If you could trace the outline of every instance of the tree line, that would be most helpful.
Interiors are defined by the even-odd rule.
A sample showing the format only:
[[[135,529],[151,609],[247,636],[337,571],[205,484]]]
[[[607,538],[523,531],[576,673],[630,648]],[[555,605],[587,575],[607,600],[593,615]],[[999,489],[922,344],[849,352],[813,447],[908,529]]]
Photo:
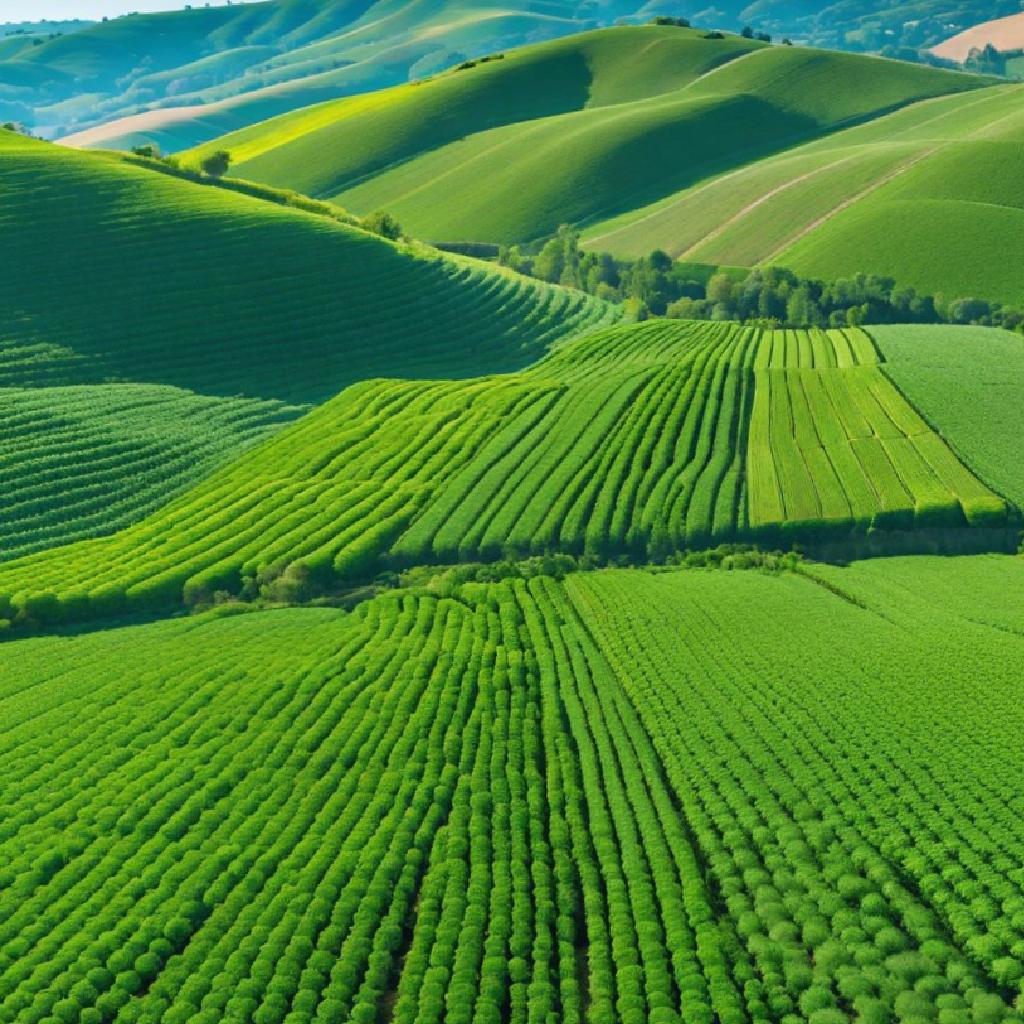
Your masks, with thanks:
[[[831,282],[805,277],[782,267],[716,269],[677,261],[661,249],[633,260],[581,249],[579,231],[566,224],[533,255],[521,246],[500,247],[497,262],[527,275],[580,290],[606,300],[625,304],[634,318],[642,320],[651,317],[769,323],[792,327],[836,327],[875,323],[945,323],[996,326],[1024,332],[1024,311],[972,296],[926,295],[887,277],[863,273]]]

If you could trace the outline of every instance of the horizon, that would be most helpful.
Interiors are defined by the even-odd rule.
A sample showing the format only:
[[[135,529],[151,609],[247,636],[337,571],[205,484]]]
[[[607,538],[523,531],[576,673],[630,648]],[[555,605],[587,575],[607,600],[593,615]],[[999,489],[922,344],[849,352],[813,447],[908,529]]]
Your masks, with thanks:
[[[104,17],[113,18],[134,12],[147,13],[184,9],[191,0],[0,0],[0,23],[10,23],[83,20],[98,21]],[[191,1],[191,7],[224,6],[229,0],[203,0],[199,2]]]

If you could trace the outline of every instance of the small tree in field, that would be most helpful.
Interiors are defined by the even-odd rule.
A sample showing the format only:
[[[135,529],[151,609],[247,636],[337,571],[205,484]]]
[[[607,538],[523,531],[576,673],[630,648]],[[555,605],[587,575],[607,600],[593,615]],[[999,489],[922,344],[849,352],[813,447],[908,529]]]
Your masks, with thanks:
[[[361,226],[368,231],[397,242],[402,236],[402,227],[395,217],[384,211],[376,211],[361,220]]]
[[[231,164],[232,158],[230,153],[225,150],[217,150],[202,160],[200,167],[204,174],[214,178],[219,178],[224,176],[227,172]]]

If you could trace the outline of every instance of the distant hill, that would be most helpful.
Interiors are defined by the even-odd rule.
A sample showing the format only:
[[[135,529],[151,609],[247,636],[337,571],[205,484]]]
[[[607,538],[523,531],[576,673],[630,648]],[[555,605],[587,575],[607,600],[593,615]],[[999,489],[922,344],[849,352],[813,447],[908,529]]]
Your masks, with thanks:
[[[42,41],[39,46],[0,48],[0,120],[22,121],[48,137],[76,136],[76,144],[121,147],[161,131],[165,145],[180,150],[278,114],[318,102],[419,80],[462,61],[513,47],[626,21],[640,23],[659,15],[687,16],[704,27],[738,31],[745,25],[808,45],[896,55],[914,54],[977,22],[1019,11],[1015,0],[972,0],[953,11],[938,0],[922,0],[893,4],[891,0],[823,2],[819,0],[727,0],[710,7],[696,0],[305,0],[269,1],[124,17],[91,26],[69,38]]]
[[[426,83],[295,112],[225,137],[184,157],[194,162],[211,148],[227,148],[236,157],[238,175],[337,200],[359,213],[386,207],[416,236],[437,241],[527,242],[547,235],[564,222],[586,225],[642,208],[716,174],[924,98],[978,88],[986,81],[957,73],[859,55],[764,44],[732,35],[712,39],[697,29],[645,26],[608,29],[507,53],[504,59],[454,71]]]
[[[634,12],[638,4],[629,0],[596,0],[582,5],[572,0],[502,2],[491,0],[273,0],[263,2],[116,18],[0,59],[0,118],[22,120],[50,137],[154,109],[212,107],[222,131],[318,100],[397,84],[494,49],[563,35]],[[218,132],[199,128],[188,141],[195,143]]]

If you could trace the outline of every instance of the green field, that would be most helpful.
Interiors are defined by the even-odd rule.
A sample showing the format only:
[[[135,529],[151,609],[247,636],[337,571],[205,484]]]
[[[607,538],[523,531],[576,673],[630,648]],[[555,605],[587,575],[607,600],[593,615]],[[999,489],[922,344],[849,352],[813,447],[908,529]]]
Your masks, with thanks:
[[[317,589],[357,584],[385,568],[554,554],[650,559],[733,541],[840,545],[850,551],[1006,547],[1016,538],[1016,514],[965,467],[880,372],[872,341],[861,331],[764,332],[729,325],[658,321],[616,328],[562,346],[525,373],[458,382],[383,380],[357,384],[136,524],[116,534],[26,556],[0,567],[0,612],[32,623],[55,622],[208,601],[218,594],[253,595],[274,578],[299,579]]]
[[[445,597],[403,591],[365,603],[355,612],[303,609],[181,620],[0,646],[5,772],[0,973],[4,1019],[220,1021],[590,1021],[601,1022],[913,1020],[1019,1022],[1011,1004],[1020,980],[1019,808],[999,792],[1019,777],[1021,712],[1015,684],[1022,655],[1024,576],[1015,558],[886,561],[806,575],[680,571],[658,575],[622,571],[461,587]],[[983,610],[1013,594],[1016,617],[986,623]]]
[[[716,177],[666,199],[589,228],[585,233],[586,246],[635,257],[658,247],[679,258],[713,264],[753,266],[775,262],[805,275],[832,280],[863,272],[895,277],[902,284],[949,298],[975,296],[1017,305],[1024,303],[1024,291],[1013,269],[1020,261],[1024,202],[1020,170],[1024,117],[1020,86],[1004,86],[930,100]]]
[[[18,252],[0,276],[0,385],[7,387],[123,381],[167,384],[205,394],[273,398],[295,403],[322,401],[350,383],[373,376],[457,377],[517,369],[536,359],[556,340],[618,319],[621,311],[582,295],[418,246],[397,245],[325,217],[176,177],[107,156],[75,152],[0,132],[0,246]]]
[[[1024,380],[1024,344],[1017,334],[969,327],[927,326],[878,326],[869,329],[885,360],[884,371],[924,416],[950,443],[961,459],[997,492],[1019,505],[1024,504],[1024,465],[1018,456],[1018,439],[1022,436],[1024,408],[1016,397]]]
[[[433,240],[526,241],[552,233],[562,221],[584,225],[640,209],[713,175],[923,98],[985,86],[985,79],[869,57],[760,44],[734,36],[716,40],[687,29],[647,26],[608,30],[510,53],[502,60],[441,76],[427,83],[299,111],[218,140],[214,145],[236,153],[240,175],[336,200],[361,214],[382,207],[394,213],[417,236]]]

